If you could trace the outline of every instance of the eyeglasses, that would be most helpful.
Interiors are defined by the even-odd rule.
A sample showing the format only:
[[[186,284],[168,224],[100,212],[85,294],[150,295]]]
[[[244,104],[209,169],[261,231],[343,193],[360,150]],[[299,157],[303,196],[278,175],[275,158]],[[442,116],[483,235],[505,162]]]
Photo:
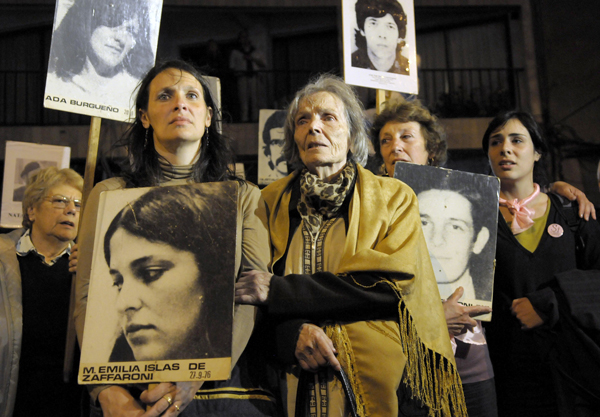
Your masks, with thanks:
[[[51,202],[53,208],[64,210],[72,201],[76,211],[79,212],[82,204],[81,200],[77,199],[71,199],[65,196],[61,195],[55,195],[44,198]]]

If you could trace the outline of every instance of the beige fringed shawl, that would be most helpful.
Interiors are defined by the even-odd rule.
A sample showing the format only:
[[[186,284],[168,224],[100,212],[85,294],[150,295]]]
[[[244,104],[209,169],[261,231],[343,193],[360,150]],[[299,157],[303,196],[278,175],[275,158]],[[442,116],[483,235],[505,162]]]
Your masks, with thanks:
[[[416,196],[410,188],[398,180],[376,176],[357,165],[358,176],[348,212],[349,223],[342,258],[335,274],[351,276],[355,272],[366,272],[395,274],[396,279],[389,280],[382,278],[381,284],[391,285],[399,296],[398,321],[368,321],[352,323],[337,323],[326,327],[326,332],[334,342],[341,362],[349,376],[355,391],[360,415],[369,415],[370,407],[381,395],[372,383],[383,375],[389,380],[386,384],[397,385],[395,378],[409,386],[412,394],[429,407],[431,416],[467,416],[466,409],[459,377],[455,366],[440,298],[422,230]],[[289,231],[289,208],[291,188],[298,171],[264,188],[263,195],[268,207],[269,225],[274,263],[285,254]]]

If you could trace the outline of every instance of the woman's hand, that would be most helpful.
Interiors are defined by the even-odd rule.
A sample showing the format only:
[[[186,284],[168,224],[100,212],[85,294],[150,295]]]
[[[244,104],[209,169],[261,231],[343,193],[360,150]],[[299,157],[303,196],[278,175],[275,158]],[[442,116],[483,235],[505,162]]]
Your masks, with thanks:
[[[76,242],[71,248],[71,250],[69,258],[69,272],[72,273],[76,273],[77,269],[78,257],[78,245]]]
[[[454,292],[447,300],[443,302],[443,306],[449,334],[453,336],[457,336],[464,333],[468,330],[471,330],[478,324],[472,317],[488,313],[492,311],[491,307],[481,306],[465,306],[458,303],[464,292],[463,287],[458,287]]]
[[[512,302],[511,311],[514,316],[521,322],[521,328],[524,330],[530,330],[540,326],[544,324],[544,320],[541,318],[532,305],[529,299],[525,297],[526,298],[522,298],[516,299]]]
[[[156,417],[161,416],[168,417],[172,417],[176,416],[184,410],[191,402],[194,398],[194,396],[203,383],[202,381],[195,381],[191,382],[161,383],[151,389],[146,390],[141,394],[140,399],[145,403],[153,406],[142,417]]]
[[[255,270],[250,271],[244,271],[235,285],[235,302],[241,304],[263,305],[267,303],[271,279],[273,275],[269,273]]]
[[[302,325],[295,350],[295,355],[301,367],[306,371],[315,372],[321,367],[330,366],[337,371],[341,370],[341,366],[335,355],[337,353],[331,340],[319,326],[307,323]]]
[[[110,386],[99,393],[98,398],[102,411],[104,417],[140,417],[144,415],[145,411],[142,405],[136,401],[127,389],[121,386]]]
[[[577,200],[579,207],[579,216],[587,221],[588,221],[591,215],[593,219],[596,219],[596,214],[594,205],[589,200],[583,192],[575,187],[563,181],[556,181],[551,186],[551,191],[552,191],[572,201]]]

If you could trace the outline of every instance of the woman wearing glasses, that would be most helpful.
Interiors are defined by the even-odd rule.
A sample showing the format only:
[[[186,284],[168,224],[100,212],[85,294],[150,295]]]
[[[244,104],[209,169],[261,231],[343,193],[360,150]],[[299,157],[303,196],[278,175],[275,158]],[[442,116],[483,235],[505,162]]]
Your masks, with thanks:
[[[0,392],[8,394],[0,396],[0,415],[14,417],[40,414],[39,404],[48,409],[61,410],[63,416],[79,416],[82,390],[72,377],[71,383],[63,383],[63,363],[72,276],[68,271],[70,249],[78,229],[83,183],[82,177],[73,170],[50,167],[30,178],[23,199],[23,228],[0,236],[0,323],[8,323],[0,327],[0,338],[3,342],[0,348]],[[40,383],[53,388],[47,391],[41,387]]]

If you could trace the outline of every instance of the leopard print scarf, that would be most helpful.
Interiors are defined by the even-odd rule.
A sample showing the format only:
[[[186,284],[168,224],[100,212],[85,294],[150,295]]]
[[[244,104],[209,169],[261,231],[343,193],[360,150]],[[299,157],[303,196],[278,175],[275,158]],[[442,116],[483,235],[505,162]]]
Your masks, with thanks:
[[[306,227],[313,239],[318,235],[323,221],[335,217],[353,184],[356,173],[356,168],[354,164],[349,162],[341,172],[338,178],[332,183],[325,183],[317,176],[312,174],[305,168],[300,175],[300,181],[301,197],[297,207]]]

